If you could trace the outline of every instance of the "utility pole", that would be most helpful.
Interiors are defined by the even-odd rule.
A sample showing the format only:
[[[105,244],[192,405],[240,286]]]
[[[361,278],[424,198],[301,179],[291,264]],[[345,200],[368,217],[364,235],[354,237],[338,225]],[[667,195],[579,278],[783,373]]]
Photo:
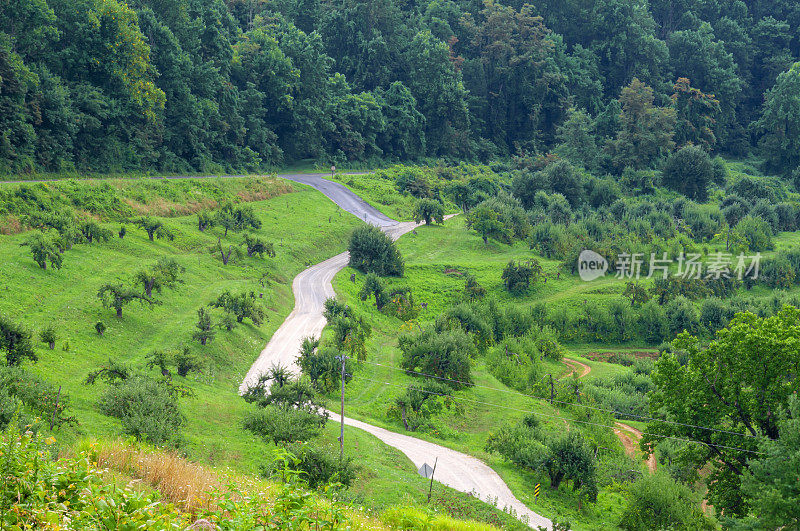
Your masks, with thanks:
[[[340,423],[340,434],[339,438],[340,446],[340,463],[343,459],[344,425],[344,410],[345,388],[345,363],[348,358],[344,354],[336,358],[341,361],[341,400]]]

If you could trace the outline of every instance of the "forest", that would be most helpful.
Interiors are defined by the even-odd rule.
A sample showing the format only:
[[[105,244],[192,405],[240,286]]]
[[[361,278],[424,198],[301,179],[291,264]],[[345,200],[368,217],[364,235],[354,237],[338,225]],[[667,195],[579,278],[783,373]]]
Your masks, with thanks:
[[[800,66],[793,66],[800,53],[800,5],[784,0],[761,2],[734,0],[544,0],[533,5],[515,1],[415,0],[135,0],[127,4],[113,0],[4,0],[0,16],[0,171],[7,174],[99,172],[151,172],[190,173],[253,172],[309,159],[344,163],[430,159],[490,161],[498,158],[560,156],[599,172],[620,175],[627,168],[638,170],[660,166],[664,155],[689,143],[711,152],[737,157],[760,155],[767,171],[795,176],[800,157]]]

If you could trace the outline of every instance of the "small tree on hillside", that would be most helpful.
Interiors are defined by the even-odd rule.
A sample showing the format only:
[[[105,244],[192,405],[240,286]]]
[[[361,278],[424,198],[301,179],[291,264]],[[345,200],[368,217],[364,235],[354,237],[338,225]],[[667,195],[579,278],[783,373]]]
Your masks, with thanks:
[[[215,223],[223,228],[226,236],[229,230],[236,232],[240,232],[247,229],[257,229],[261,228],[261,222],[256,216],[251,206],[247,205],[233,205],[229,203],[220,208],[215,217]]]
[[[249,318],[255,326],[259,326],[265,318],[265,313],[262,307],[258,304],[254,293],[241,293],[234,295],[227,290],[218,297],[216,301],[212,302],[210,306],[223,309],[225,312],[233,315],[238,323],[242,323],[245,318]]]
[[[395,244],[388,235],[384,233],[378,228],[371,225],[365,225],[354,230],[349,243],[350,260],[348,265],[365,273],[373,272],[381,276],[402,276],[404,269],[403,260]]]
[[[40,338],[43,343],[47,344],[50,350],[54,349],[57,338],[57,334],[54,325],[50,325],[44,329],[40,333]]]
[[[209,251],[214,255],[219,254],[224,266],[227,265],[232,258],[235,260],[241,256],[241,250],[237,244],[230,243],[223,246],[220,239],[218,239],[217,243],[210,247]]]
[[[107,241],[113,236],[111,231],[100,226],[99,224],[92,220],[87,220],[80,223],[79,228],[81,234],[88,243],[92,243],[94,240]]]
[[[21,325],[16,323],[4,316],[0,315],[0,351],[5,351],[6,363],[10,366],[16,366],[21,364],[24,359],[29,359],[34,362],[38,359],[33,348],[30,332]]]
[[[174,259],[163,257],[151,267],[141,270],[135,274],[135,279],[138,284],[142,285],[145,296],[151,298],[153,289],[160,294],[163,288],[171,288],[181,281],[180,274],[184,272],[185,268],[181,267]]]
[[[386,302],[386,295],[384,286],[380,279],[376,274],[371,272],[366,276],[364,284],[360,292],[360,297],[362,301],[372,296],[375,300],[376,307],[379,311]]]
[[[198,212],[198,228],[200,232],[204,232],[208,228],[212,227],[215,223],[215,218],[209,213],[205,211]]]
[[[122,318],[122,311],[124,306],[134,301],[138,301],[151,307],[156,304],[160,304],[159,302],[133,289],[126,287],[120,283],[113,284],[109,282],[98,289],[97,297],[101,300],[104,307],[109,308],[115,308],[117,318]]]
[[[424,219],[426,225],[430,225],[432,221],[441,225],[444,221],[444,210],[440,202],[430,199],[422,199],[416,203],[414,213],[414,220],[418,223]]]
[[[173,240],[175,235],[165,226],[163,222],[152,217],[146,216],[148,217],[142,217],[136,220],[135,224],[147,232],[150,241],[154,241],[154,237],[160,239]]]
[[[631,302],[631,306],[638,306],[647,302],[650,298],[650,294],[646,288],[641,284],[637,282],[627,282],[622,296]]]
[[[468,225],[480,235],[486,245],[489,239],[493,239],[503,243],[511,244],[512,238],[512,231],[507,227],[500,220],[497,213],[489,207],[481,206],[472,210],[468,218]]]
[[[202,345],[206,345],[208,341],[213,340],[215,333],[213,329],[213,324],[210,312],[204,307],[200,307],[197,312],[198,316],[198,321],[195,325],[197,329],[193,334],[193,339],[198,340]]]
[[[42,269],[46,269],[49,261],[51,266],[57,269],[61,268],[63,261],[62,250],[63,250],[61,237],[56,233],[49,231],[47,232],[37,231],[23,244],[29,247],[34,260]]]
[[[273,244],[265,242],[259,238],[246,233],[244,243],[248,257],[253,257],[255,254],[262,258],[265,254],[270,257],[275,257],[276,255]]]

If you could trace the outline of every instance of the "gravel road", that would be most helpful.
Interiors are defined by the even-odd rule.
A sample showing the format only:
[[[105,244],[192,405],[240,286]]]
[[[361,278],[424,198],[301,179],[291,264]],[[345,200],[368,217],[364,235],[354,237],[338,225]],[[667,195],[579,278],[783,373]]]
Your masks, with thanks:
[[[365,431],[375,436],[388,445],[398,449],[406,455],[418,469],[424,463],[431,465],[439,458],[434,479],[459,491],[472,494],[484,500],[490,500],[499,507],[512,509],[520,519],[533,527],[541,526],[551,530],[552,524],[550,520],[533,512],[516,498],[497,473],[478,459],[432,443],[345,417],[345,424]],[[345,252],[306,269],[294,278],[292,286],[296,307],[272,337],[248,372],[240,387],[242,393],[274,364],[281,364],[297,375],[300,371],[295,360],[304,337],[319,336],[326,323],[322,314],[324,301],[335,294],[331,282],[336,273],[347,265],[350,255]],[[299,175],[281,175],[281,177],[311,186],[320,191],[345,210],[365,221],[381,228],[395,240],[419,225],[413,222],[397,222],[386,216],[342,185],[324,179],[321,174],[303,174]],[[331,412],[331,420],[339,422],[339,415]]]

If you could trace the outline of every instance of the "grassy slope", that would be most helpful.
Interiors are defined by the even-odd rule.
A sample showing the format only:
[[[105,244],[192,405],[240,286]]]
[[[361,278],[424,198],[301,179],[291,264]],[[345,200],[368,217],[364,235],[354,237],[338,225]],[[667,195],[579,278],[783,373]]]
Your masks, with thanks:
[[[55,351],[38,348],[40,360],[32,370],[61,385],[70,396],[82,430],[100,437],[119,433],[119,422],[101,414],[94,405],[105,384],[89,387],[80,383],[86,374],[111,358],[140,367],[151,349],[170,349],[186,343],[208,363],[205,371],[189,377],[198,397],[183,402],[187,419],[186,436],[192,455],[212,463],[234,463],[254,470],[261,450],[238,425],[245,404],[237,395],[237,386],[265,342],[294,306],[289,281],[304,267],[340,252],[357,220],[341,211],[315,191],[297,185],[297,192],[252,204],[264,225],[258,233],[276,245],[277,258],[264,260],[246,258],[236,265],[223,266],[220,260],[206,252],[218,235],[198,232],[195,217],[171,218],[166,223],[177,233],[174,242],[149,241],[143,231],[130,227],[126,239],[76,246],[66,253],[62,270],[40,270],[32,260],[27,248],[19,245],[27,236],[0,236],[0,259],[5,264],[0,273],[0,310],[36,330],[54,322],[61,332]],[[130,277],[136,270],[155,261],[160,256],[171,256],[186,268],[183,284],[158,296],[164,304],[149,310],[134,303],[124,309],[122,320],[101,306],[95,295],[101,284]],[[224,290],[261,292],[269,320],[259,328],[245,323],[229,333],[221,330],[206,348],[191,340],[197,308],[211,301]],[[96,335],[93,324],[101,319],[108,327],[104,337]],[[269,274],[266,288],[258,284],[262,274]],[[241,236],[232,234],[230,240],[241,240]],[[295,221],[300,215],[305,221],[301,225]]]
[[[464,278],[445,269],[469,270],[491,294],[501,300],[527,305],[539,300],[579,307],[584,298],[605,298],[618,291],[597,288],[614,288],[612,279],[590,284],[563,275],[559,281],[554,281],[557,261],[540,260],[546,272],[552,279],[534,289],[527,297],[515,298],[503,291],[499,272],[510,259],[530,258],[531,252],[523,244],[508,246],[492,243],[486,247],[478,236],[464,231],[462,217],[455,217],[440,227],[423,227],[399,240],[399,247],[406,261],[406,276],[395,283],[411,285],[417,303],[428,303],[417,320],[424,326],[457,299],[462,288]],[[540,400],[479,387],[456,395],[474,402],[456,400],[454,412],[443,416],[436,432],[415,435],[480,457],[498,472],[522,501],[546,516],[569,520],[576,529],[602,529],[613,525],[622,506],[621,494],[602,490],[598,505],[577,510],[577,499],[568,488],[555,492],[548,490],[545,475],[522,471],[483,450],[488,434],[504,424],[517,421],[528,411],[535,411],[550,429],[563,430],[564,419],[550,417],[571,415]],[[351,415],[397,431],[404,430],[400,423],[387,419],[386,412],[392,401],[413,378],[395,369],[364,363],[347,389],[347,405]],[[372,305],[358,300],[357,293],[361,282],[350,283],[351,268],[345,268],[333,281],[340,297],[368,312],[373,326],[373,336],[369,343],[368,361],[396,367],[400,357],[396,339],[403,326],[401,322],[378,313]],[[506,389],[485,367],[483,359],[478,358],[472,372],[477,384],[497,389]],[[533,485],[543,483],[542,495],[536,502],[533,498]],[[604,445],[616,447],[619,443],[608,430]],[[562,374],[566,369],[559,364],[545,368],[556,374]],[[609,365],[576,358],[593,366]]]

